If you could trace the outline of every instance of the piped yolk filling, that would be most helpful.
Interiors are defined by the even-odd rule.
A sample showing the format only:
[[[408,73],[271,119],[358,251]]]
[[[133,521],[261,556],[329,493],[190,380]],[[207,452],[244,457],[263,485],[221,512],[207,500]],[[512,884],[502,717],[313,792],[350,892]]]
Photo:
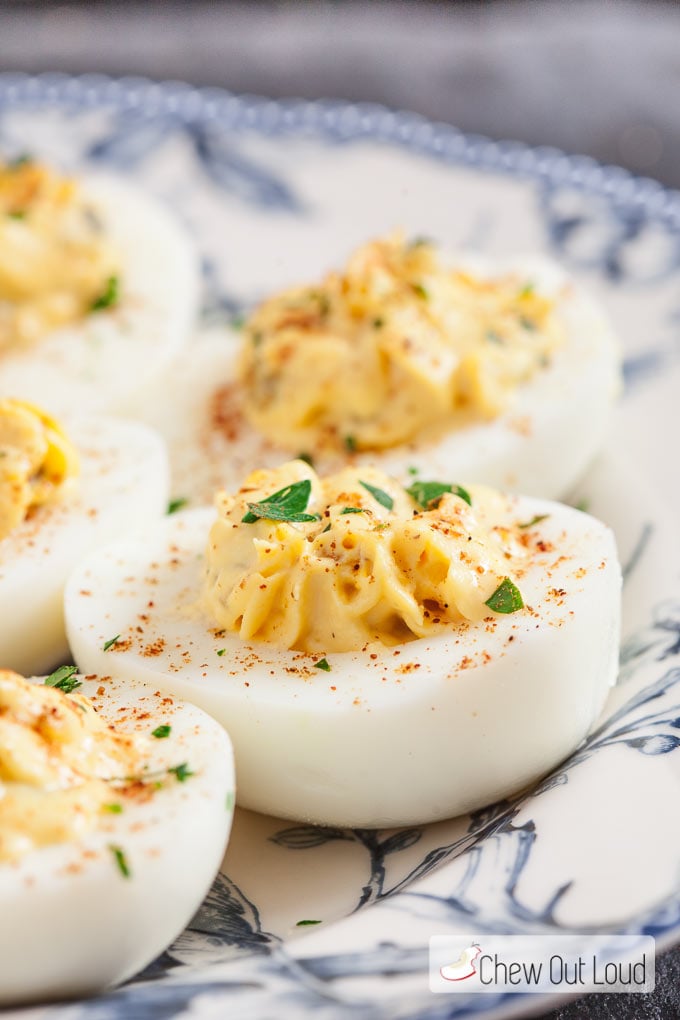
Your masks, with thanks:
[[[55,329],[78,321],[95,311],[116,304],[120,262],[97,213],[82,197],[77,183],[28,158],[0,166],[0,351],[32,343]]]
[[[422,637],[465,620],[478,621],[491,615],[494,593],[512,586],[510,575],[521,567],[526,551],[512,526],[497,517],[502,498],[484,487],[440,492],[430,501],[416,485],[410,492],[374,468],[348,469],[323,480],[303,461],[293,461],[275,470],[254,472],[234,497],[222,492],[217,497],[218,515],[209,535],[205,595],[207,610],[220,628],[237,633],[244,641],[263,641],[307,652],[357,650],[374,641],[388,646]]]
[[[487,278],[444,265],[431,243],[406,243],[399,235],[369,243],[354,253],[343,273],[332,273],[316,286],[289,289],[264,302],[246,324],[240,367],[247,414],[256,428],[273,441],[295,451],[347,446],[357,450],[387,448],[416,438],[429,430],[449,430],[473,420],[493,419],[510,405],[518,387],[546,366],[564,339],[557,298],[540,294],[531,281],[513,274]]]
[[[140,769],[141,739],[115,731],[100,719],[89,700],[75,692],[67,694],[57,688],[28,683],[23,677],[9,671],[0,671],[0,861],[11,861],[36,848],[75,839],[92,829],[110,805],[119,802],[120,794],[111,784],[111,780],[135,775]]]
[[[28,403],[12,399],[0,400],[0,540],[8,535],[37,509],[61,499],[73,483],[80,470],[77,452],[60,425],[55,420],[38,408]]]

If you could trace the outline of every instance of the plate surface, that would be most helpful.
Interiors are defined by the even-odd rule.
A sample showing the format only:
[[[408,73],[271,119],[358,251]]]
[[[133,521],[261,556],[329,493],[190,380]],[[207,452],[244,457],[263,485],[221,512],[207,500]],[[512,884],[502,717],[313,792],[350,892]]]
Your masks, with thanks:
[[[623,340],[627,388],[614,422],[611,445],[573,496],[616,529],[626,576],[621,677],[595,730],[580,749],[536,789],[455,821],[397,831],[317,829],[239,811],[221,876],[188,930],[146,973],[130,984],[88,1003],[40,1008],[20,1015],[96,1020],[167,1017],[333,1018],[352,1014],[370,1020],[513,1016],[563,999],[516,995],[433,996],[427,985],[427,943],[431,934],[595,930],[656,935],[658,948],[680,940],[680,597],[674,518],[680,511],[680,479],[671,450],[678,432],[677,397],[680,381],[680,195],[585,159],[462,135],[454,129],[376,107],[241,98],[178,84],[0,75],[0,151],[9,156],[29,152],[73,168],[95,165],[130,175],[171,204],[194,233],[205,261],[205,318],[211,322],[233,318],[272,288],[319,275],[366,238],[395,228],[435,238],[448,248],[472,248],[494,256],[539,250],[559,260],[606,304]]]

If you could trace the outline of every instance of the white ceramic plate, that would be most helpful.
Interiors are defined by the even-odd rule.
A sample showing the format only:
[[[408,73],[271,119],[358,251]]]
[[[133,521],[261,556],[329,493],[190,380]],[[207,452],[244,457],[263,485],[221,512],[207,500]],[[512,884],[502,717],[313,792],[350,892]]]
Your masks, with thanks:
[[[205,260],[205,316],[213,321],[234,316],[273,287],[314,277],[367,237],[398,226],[455,248],[467,246],[495,256],[538,249],[563,262],[605,302],[625,343],[627,388],[607,451],[574,495],[615,528],[626,570],[622,672],[599,725],[583,746],[552,776],[526,795],[450,822],[398,831],[322,830],[243,812],[238,815],[222,873],[188,931],[139,979],[90,1003],[41,1008],[26,1015],[94,1020],[169,1017],[333,1018],[354,1015],[365,1020],[511,1015],[555,1004],[553,999],[517,995],[433,996],[427,986],[427,944],[429,935],[462,932],[593,931],[654,934],[660,948],[680,939],[680,593],[673,518],[680,510],[680,478],[674,454],[680,374],[680,196],[586,159],[464,136],[451,128],[371,106],[245,99],[184,86],[90,78],[0,76],[0,150],[10,155],[28,151],[74,167],[95,163],[129,175],[172,204],[197,238]]]

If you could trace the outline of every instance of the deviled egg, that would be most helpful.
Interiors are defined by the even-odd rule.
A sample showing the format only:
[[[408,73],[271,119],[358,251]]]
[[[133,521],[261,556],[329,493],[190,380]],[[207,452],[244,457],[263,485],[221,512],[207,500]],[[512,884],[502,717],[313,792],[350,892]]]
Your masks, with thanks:
[[[71,570],[83,555],[160,516],[167,509],[168,487],[167,455],[162,440],[146,427],[113,419],[83,418],[72,421],[67,434],[58,422],[35,406],[17,399],[0,399],[0,661],[4,666],[28,674],[50,670],[68,655],[62,604],[63,587]]]
[[[361,466],[321,479],[307,463],[296,460],[277,469],[254,471],[235,494],[219,493],[216,510],[185,511],[133,540],[118,543],[82,562],[69,581],[65,598],[68,638],[81,669],[143,677],[159,688],[201,706],[227,727],[235,747],[241,805],[271,814],[322,824],[382,827],[431,821],[468,811],[512,792],[548,771],[579,743],[598,714],[617,670],[621,577],[612,534],[602,523],[569,507],[445,480],[414,480],[407,488],[377,470]]]
[[[187,338],[195,316],[198,291],[198,263],[189,239],[168,210],[126,181],[102,176],[65,177],[30,158],[0,165],[0,396],[18,393],[60,415],[72,408],[120,410],[132,393],[159,375]]]
[[[174,495],[204,504],[219,486],[233,487],[254,464],[271,467],[303,453],[323,472],[337,470],[343,463],[374,464],[405,481],[414,467],[427,477],[452,476],[553,499],[566,493],[602,445],[620,376],[618,347],[603,311],[556,266],[541,258],[495,263],[478,258],[444,259],[431,243],[407,242],[396,236],[368,244],[353,254],[346,268],[316,283],[269,297],[247,320],[239,337],[208,333],[175,363],[162,384],[163,402],[149,394],[137,413],[162,431],[170,445]]]
[[[74,667],[64,667],[47,678],[28,681],[13,672],[0,672],[0,1006],[90,994],[134,975],[176,938],[198,907],[220,866],[231,824],[234,799],[234,773],[230,742],[224,730],[199,710],[128,679],[124,686],[109,677],[78,677]]]

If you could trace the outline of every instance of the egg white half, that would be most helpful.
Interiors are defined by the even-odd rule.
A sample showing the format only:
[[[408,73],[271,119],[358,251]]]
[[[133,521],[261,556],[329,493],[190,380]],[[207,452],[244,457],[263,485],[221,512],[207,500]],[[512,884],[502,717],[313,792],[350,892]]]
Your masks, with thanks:
[[[186,340],[195,320],[199,290],[199,263],[189,235],[162,204],[126,181],[101,175],[81,178],[81,193],[102,220],[113,247],[120,253],[120,300],[112,308],[93,313],[81,321],[55,331],[27,347],[3,354],[0,360],[0,395],[20,395],[59,416],[77,407],[82,411],[125,410],[126,400],[160,374]]]
[[[135,404],[134,415],[160,430],[169,444],[173,495],[200,505],[211,501],[217,488],[234,489],[254,467],[273,467],[303,452],[313,455],[315,467],[323,474],[336,472],[344,462],[371,464],[405,482],[409,468],[418,468],[422,477],[483,483],[502,489],[551,499],[563,496],[579,478],[604,442],[614,400],[620,389],[620,357],[617,343],[604,311],[581,289],[571,284],[570,294],[560,304],[566,332],[566,344],[552,356],[551,364],[517,389],[511,408],[498,418],[381,451],[330,456],[315,450],[285,450],[258,433],[246,419],[243,394],[236,373],[241,336],[225,329],[206,331],[177,358],[158,385],[147,390]],[[511,270],[532,281],[539,292],[552,295],[569,283],[563,271],[543,258],[523,258],[492,266],[487,260],[468,258],[457,263],[480,275]]]
[[[362,651],[327,654],[330,673],[313,666],[321,657],[260,644],[246,646],[236,635],[220,633],[200,608],[203,555],[213,510],[189,511],[138,538],[102,550],[78,568],[68,583],[65,599],[68,636],[75,657],[82,669],[143,677],[160,688],[200,705],[226,727],[234,744],[239,780],[239,804],[255,810],[320,824],[383,827],[424,822],[453,816],[507,795],[547,772],[581,741],[598,713],[617,670],[621,581],[613,535],[601,522],[570,508],[532,499],[507,497],[519,521],[549,514],[536,528],[546,551],[535,550],[535,561],[519,582],[528,610],[475,624],[464,624],[436,636],[389,648],[375,644]],[[105,653],[104,642],[119,633],[122,641]]]
[[[172,726],[166,739],[151,739],[149,770],[163,772],[184,762],[193,774],[181,783],[171,775],[147,800],[125,801],[123,812],[102,817],[101,825],[79,840],[34,850],[15,863],[0,865],[0,1006],[92,994],[133,975],[156,957],[184,928],[200,904],[220,866],[232,822],[235,781],[231,746],[225,731],[197,708],[168,699],[129,677],[124,684],[109,677],[85,679],[79,692],[90,698],[105,719],[125,731],[149,735],[160,723]],[[130,874],[123,876],[112,848],[120,849]]]
[[[57,503],[42,506],[0,542],[0,664],[25,675],[47,671],[68,658],[62,603],[63,588],[69,573],[83,556],[140,526],[144,526],[166,512],[169,485],[167,455],[161,438],[144,426],[110,419],[84,418],[69,424],[69,435],[79,452],[81,471],[74,490]]]

